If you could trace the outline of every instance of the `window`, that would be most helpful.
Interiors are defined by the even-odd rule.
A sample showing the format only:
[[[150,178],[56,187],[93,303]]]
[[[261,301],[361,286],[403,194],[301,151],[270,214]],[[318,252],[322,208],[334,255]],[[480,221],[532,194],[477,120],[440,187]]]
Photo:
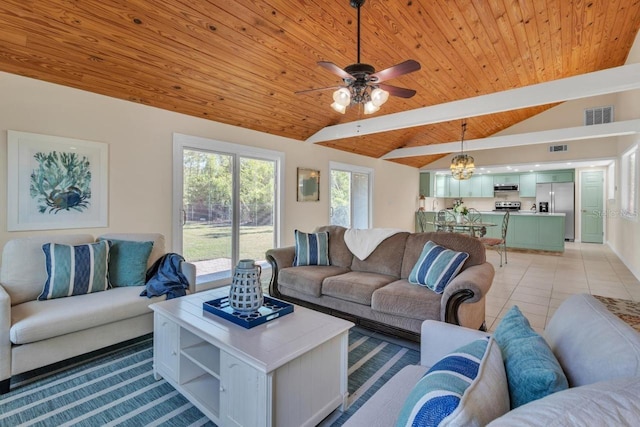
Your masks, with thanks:
[[[622,216],[632,218],[637,217],[638,193],[638,147],[637,144],[622,155],[621,168],[621,211]]]
[[[197,277],[196,282],[203,288],[228,283],[233,270],[239,259],[254,259],[265,267],[269,267],[264,260],[265,251],[277,246],[280,214],[280,188],[283,154],[278,152],[179,134],[174,134],[174,210],[177,214],[174,221],[173,246],[188,261],[196,264]]]
[[[330,162],[330,224],[335,225],[340,225],[349,228],[357,228],[361,229],[370,228],[372,223],[372,205],[371,201],[373,176],[373,170],[369,168],[360,167],[344,164],[334,162]]]

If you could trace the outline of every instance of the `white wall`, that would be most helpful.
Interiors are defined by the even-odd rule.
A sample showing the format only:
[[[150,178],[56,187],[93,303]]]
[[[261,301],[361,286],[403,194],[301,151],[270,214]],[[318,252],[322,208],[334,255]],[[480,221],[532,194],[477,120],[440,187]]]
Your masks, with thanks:
[[[109,147],[109,224],[107,228],[80,230],[52,230],[45,233],[89,232],[94,235],[110,232],[161,232],[167,237],[168,248],[172,248],[171,236],[172,216],[172,136],[174,132],[275,150],[285,152],[285,197],[282,234],[283,245],[293,244],[293,229],[309,230],[328,223],[329,160],[374,168],[373,223],[374,227],[394,227],[413,230],[418,188],[418,170],[391,162],[356,155],[312,144],[244,129],[23,77],[0,72],[0,196],[0,249],[9,239],[43,232],[7,232],[6,208],[7,200],[7,130],[45,134],[107,143]],[[296,167],[309,167],[321,170],[321,202],[296,202]]]

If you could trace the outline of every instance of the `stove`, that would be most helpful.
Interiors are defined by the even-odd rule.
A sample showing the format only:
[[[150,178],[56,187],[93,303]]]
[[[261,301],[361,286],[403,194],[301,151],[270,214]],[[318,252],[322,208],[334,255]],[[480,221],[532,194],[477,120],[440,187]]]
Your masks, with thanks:
[[[495,207],[494,211],[500,212],[501,211],[519,211],[521,207],[521,202],[519,201],[496,201],[495,203]]]

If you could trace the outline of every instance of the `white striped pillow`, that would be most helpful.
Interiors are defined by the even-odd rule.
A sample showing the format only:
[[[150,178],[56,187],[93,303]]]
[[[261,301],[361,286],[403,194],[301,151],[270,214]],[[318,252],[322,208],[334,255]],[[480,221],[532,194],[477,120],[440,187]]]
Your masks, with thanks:
[[[111,242],[104,240],[96,243],[73,246],[53,243],[46,243],[42,247],[46,260],[47,279],[42,292],[37,300],[45,300],[97,292],[106,290],[110,287],[108,279],[108,264]]]
[[[447,249],[429,240],[425,245],[419,258],[412,270],[408,279],[410,283],[428,287],[435,292],[441,294],[449,283],[459,272],[462,268],[469,254],[464,252],[458,252]]]

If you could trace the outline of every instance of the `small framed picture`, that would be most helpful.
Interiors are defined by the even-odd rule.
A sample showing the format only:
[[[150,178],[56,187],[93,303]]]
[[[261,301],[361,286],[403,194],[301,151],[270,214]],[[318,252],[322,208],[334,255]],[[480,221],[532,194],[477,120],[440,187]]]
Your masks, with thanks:
[[[318,170],[303,168],[297,168],[297,201],[302,202],[315,201],[319,201],[319,187],[320,171]]]

